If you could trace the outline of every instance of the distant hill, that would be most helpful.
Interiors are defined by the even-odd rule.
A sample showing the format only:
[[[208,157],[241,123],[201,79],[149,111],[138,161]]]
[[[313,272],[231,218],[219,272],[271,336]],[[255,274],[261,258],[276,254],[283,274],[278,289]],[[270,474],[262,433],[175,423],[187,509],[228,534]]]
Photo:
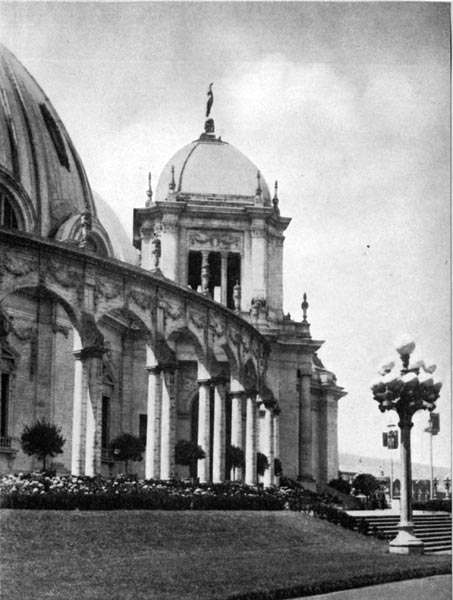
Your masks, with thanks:
[[[362,473],[370,473],[376,476],[381,475],[383,469],[383,476],[390,476],[390,458],[387,459],[368,457],[352,454],[340,453],[339,457],[340,471]],[[412,463],[412,475],[413,479],[430,479],[430,464]],[[440,482],[447,476],[451,477],[451,469],[443,467],[433,466],[434,475]],[[393,478],[399,478],[400,468],[399,455],[399,451],[394,451],[393,468]]]

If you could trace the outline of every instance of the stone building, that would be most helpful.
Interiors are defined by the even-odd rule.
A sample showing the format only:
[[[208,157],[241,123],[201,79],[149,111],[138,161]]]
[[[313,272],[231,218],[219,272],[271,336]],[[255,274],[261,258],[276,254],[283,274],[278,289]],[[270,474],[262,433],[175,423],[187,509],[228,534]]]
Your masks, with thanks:
[[[163,170],[154,193],[150,182],[145,205],[134,210],[133,246],[110,207],[92,192],[80,159],[58,115],[35,80],[9,51],[0,45],[0,400],[0,471],[31,470],[39,465],[19,449],[22,427],[40,417],[60,425],[66,441],[63,454],[53,460],[58,471],[89,475],[115,473],[109,442],[122,431],[139,436],[147,443],[143,463],[137,463],[138,474],[150,478],[187,477],[187,468],[175,464],[174,448],[177,440],[193,440],[203,447],[207,456],[197,462],[199,481],[223,481],[233,477],[226,451],[230,444],[244,449],[245,467],[233,474],[248,483],[257,482],[256,459],[258,450],[266,455],[271,465],[264,474],[264,484],[275,485],[274,458],[280,458],[285,474],[319,485],[338,475],[337,402],[345,393],[316,355],[323,342],[312,339],[307,318],[308,301],[304,298],[300,323],[283,314],[283,235],[291,219],[281,216],[276,184],[272,194],[257,168],[234,147],[216,137],[214,121],[209,117],[199,138],[175,153]]]

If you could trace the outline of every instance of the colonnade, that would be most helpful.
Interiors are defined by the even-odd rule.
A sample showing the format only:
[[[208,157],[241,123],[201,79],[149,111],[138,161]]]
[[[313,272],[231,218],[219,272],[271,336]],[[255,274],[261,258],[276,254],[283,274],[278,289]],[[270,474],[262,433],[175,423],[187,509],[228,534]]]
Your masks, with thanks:
[[[231,478],[252,485],[257,484],[257,453],[260,449],[267,457],[270,464],[263,477],[263,482],[267,487],[276,484],[274,469],[274,457],[279,457],[279,435],[278,412],[272,403],[265,404],[256,390],[245,391],[236,381],[231,381],[229,393],[224,380],[198,377],[198,445],[202,447],[206,456],[198,461],[197,472],[200,483],[212,482],[219,483],[225,480],[226,446],[226,403],[231,402],[231,445],[244,450],[244,468],[232,469]],[[73,475],[93,476],[101,472],[102,349],[97,348],[74,351],[75,362],[71,470]],[[171,479],[175,477],[175,456],[177,411],[175,378],[176,364],[147,366],[148,381],[147,390],[147,440],[145,452],[145,478],[150,479]],[[213,414],[211,419],[211,391],[213,387]],[[244,403],[245,407],[245,424],[243,419]]]

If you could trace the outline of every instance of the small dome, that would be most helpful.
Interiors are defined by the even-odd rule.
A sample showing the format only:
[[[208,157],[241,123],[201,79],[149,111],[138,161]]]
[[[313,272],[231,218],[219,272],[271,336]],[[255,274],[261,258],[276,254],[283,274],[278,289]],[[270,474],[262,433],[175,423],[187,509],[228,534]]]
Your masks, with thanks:
[[[230,144],[212,136],[204,134],[199,139],[185,146],[174,155],[165,166],[159,179],[154,199],[156,201],[166,201],[173,180],[172,167],[174,167],[174,174],[175,190],[179,198],[187,196],[197,200],[222,200],[233,201],[237,199],[253,203],[258,185],[257,173],[258,169],[247,157]],[[261,176],[260,185],[265,205],[270,205],[270,196],[267,184]]]
[[[0,185],[18,216],[19,228],[52,238],[64,222],[76,214],[88,212],[96,218],[96,212],[90,187],[81,161],[61,120],[44,92],[20,62],[0,43],[0,146]]]

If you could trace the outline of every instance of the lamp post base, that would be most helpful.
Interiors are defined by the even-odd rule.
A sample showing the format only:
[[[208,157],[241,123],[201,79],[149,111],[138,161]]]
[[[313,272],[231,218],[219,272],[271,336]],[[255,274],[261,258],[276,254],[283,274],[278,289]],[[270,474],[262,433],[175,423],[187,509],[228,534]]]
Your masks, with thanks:
[[[413,524],[398,525],[398,534],[389,544],[389,553],[406,554],[423,554],[424,549],[424,545],[422,541],[413,535]]]

